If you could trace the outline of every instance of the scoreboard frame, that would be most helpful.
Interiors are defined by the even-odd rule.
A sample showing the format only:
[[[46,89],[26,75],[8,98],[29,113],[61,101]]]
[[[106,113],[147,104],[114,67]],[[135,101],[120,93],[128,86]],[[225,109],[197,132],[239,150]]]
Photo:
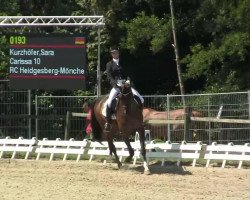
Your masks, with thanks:
[[[76,35],[54,34],[50,35],[42,34],[11,34],[8,39],[9,45],[9,67],[10,87],[16,89],[62,89],[75,90],[79,89],[84,90],[86,89],[86,85],[85,81],[86,77],[86,37],[82,35]]]

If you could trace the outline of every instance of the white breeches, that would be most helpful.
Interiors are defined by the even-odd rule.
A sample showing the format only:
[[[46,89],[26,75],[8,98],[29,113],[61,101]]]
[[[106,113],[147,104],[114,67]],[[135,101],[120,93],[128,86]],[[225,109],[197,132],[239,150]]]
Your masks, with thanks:
[[[144,103],[144,99],[143,98],[139,93],[138,91],[133,88],[131,88],[132,90],[133,95],[135,95],[139,97],[141,101],[141,103]]]
[[[110,92],[107,102],[108,107],[111,107],[112,100],[120,93],[120,89],[116,87],[113,87]],[[144,99],[143,98],[139,93],[138,91],[133,88],[131,88],[133,95],[135,95],[139,97],[142,103],[144,103]]]

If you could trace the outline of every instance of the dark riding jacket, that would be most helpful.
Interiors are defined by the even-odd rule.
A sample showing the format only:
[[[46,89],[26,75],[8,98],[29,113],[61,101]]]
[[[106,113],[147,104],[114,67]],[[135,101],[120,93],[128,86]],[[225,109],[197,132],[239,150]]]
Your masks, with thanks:
[[[110,85],[111,83],[112,87],[116,87],[117,80],[121,79],[125,79],[127,78],[126,74],[123,69],[122,66],[118,65],[112,60],[108,62],[106,66],[106,70],[107,76],[110,81]]]

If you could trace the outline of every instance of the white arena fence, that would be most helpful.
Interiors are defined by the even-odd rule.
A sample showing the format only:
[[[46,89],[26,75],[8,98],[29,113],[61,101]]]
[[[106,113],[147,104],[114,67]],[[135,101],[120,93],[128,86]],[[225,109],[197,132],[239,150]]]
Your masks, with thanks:
[[[92,142],[90,143],[90,147],[88,151],[88,155],[90,156],[89,161],[91,162],[95,155],[96,156],[106,156],[110,155],[110,152],[108,146],[108,142],[106,141],[104,142]],[[122,162],[122,159],[129,156],[129,152],[127,147],[125,143],[123,142],[114,142],[119,160]],[[134,150],[133,165],[135,165],[138,158],[140,158],[140,143],[138,142],[131,142],[131,146]],[[106,160],[104,160],[104,163],[106,163]]]
[[[87,140],[80,141],[76,141],[72,138],[68,141],[62,140],[59,138],[58,138],[55,140],[48,140],[47,138],[43,138],[45,139],[38,141],[37,146],[35,152],[37,155],[36,160],[39,160],[41,154],[50,154],[49,162],[50,161],[52,161],[54,157],[55,154],[63,155],[63,161],[65,161],[66,160],[68,155],[77,155],[77,157],[76,161],[78,162],[83,154],[86,148],[87,142]]]
[[[12,154],[11,159],[14,159],[16,155],[16,153],[20,153],[19,152],[25,153],[25,159],[28,159],[28,157],[34,150],[34,146],[35,146],[37,142],[36,138],[28,139],[24,139],[21,137],[20,137],[17,139],[12,139],[9,137],[4,138],[6,139],[0,139],[0,158],[2,158],[3,154],[7,152],[13,153]]]
[[[162,159],[162,166],[164,166],[165,159],[177,159],[177,166],[179,166],[181,161],[181,159],[193,159],[193,163],[192,166],[194,167],[196,164],[196,160],[200,158],[200,154],[202,149],[202,144],[201,142],[193,143],[187,143],[183,141],[184,142],[178,143],[171,143],[167,141],[166,143],[151,143],[146,145],[146,149],[148,150],[147,154],[147,158],[148,162],[150,158],[158,158]]]
[[[212,143],[211,145],[204,145],[200,142],[194,143],[188,143],[184,142],[178,143],[172,143],[168,142],[164,143],[155,143],[152,140],[150,143],[146,143],[147,156],[147,161],[154,159],[160,160],[163,166],[165,161],[168,159],[173,159],[177,161],[177,166],[179,166],[182,159],[193,159],[192,165],[194,168],[198,159],[206,160],[206,167],[209,167],[211,160],[222,162],[222,168],[224,168],[227,161],[237,161],[239,170],[245,161],[249,163],[250,159],[250,147],[249,143],[242,145],[233,145],[233,143],[223,144]],[[94,156],[109,156],[109,150],[107,141],[101,142],[96,142],[84,140],[82,141],[75,141],[74,139],[66,140],[62,140],[58,138],[55,140],[49,140],[45,138],[42,140],[37,140],[36,138],[28,139],[19,138],[17,139],[11,139],[9,136],[4,139],[0,139],[0,158],[3,158],[5,153],[11,153],[11,159],[15,159],[16,153],[25,153],[24,159],[27,159],[31,153],[36,153],[36,160],[40,159],[41,154],[49,155],[49,161],[53,161],[55,154],[63,156],[63,161],[66,161],[68,155],[77,155],[76,162],[78,162],[85,153],[89,156],[89,163],[93,160]],[[117,149],[117,153],[121,160],[129,155],[128,150],[124,142],[113,142]],[[133,165],[135,165],[137,160],[140,158],[140,145],[139,140],[131,143],[132,147],[135,151]]]
[[[213,142],[212,145],[207,146],[206,151],[204,158],[205,159],[207,160],[206,167],[208,167],[210,163],[211,160],[223,160],[222,165],[221,167],[224,168],[226,164],[227,161],[239,161],[238,166],[239,170],[241,168],[243,161],[250,161],[250,147],[249,143],[245,143],[244,145],[235,145],[232,143],[228,143],[228,145],[222,145],[218,144],[215,142]]]

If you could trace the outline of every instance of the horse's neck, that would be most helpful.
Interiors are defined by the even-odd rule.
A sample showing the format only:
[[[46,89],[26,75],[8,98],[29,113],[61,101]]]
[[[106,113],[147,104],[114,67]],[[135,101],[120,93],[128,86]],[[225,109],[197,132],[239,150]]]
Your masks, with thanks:
[[[119,103],[123,105],[127,105],[126,106],[131,104],[133,101],[133,95],[130,95],[130,94],[126,96],[121,96],[119,99]]]
[[[133,97],[132,93],[130,94],[125,95],[121,94],[121,95],[118,99],[117,110],[120,108],[124,110],[125,108],[128,113],[130,110],[134,100],[133,101]]]

